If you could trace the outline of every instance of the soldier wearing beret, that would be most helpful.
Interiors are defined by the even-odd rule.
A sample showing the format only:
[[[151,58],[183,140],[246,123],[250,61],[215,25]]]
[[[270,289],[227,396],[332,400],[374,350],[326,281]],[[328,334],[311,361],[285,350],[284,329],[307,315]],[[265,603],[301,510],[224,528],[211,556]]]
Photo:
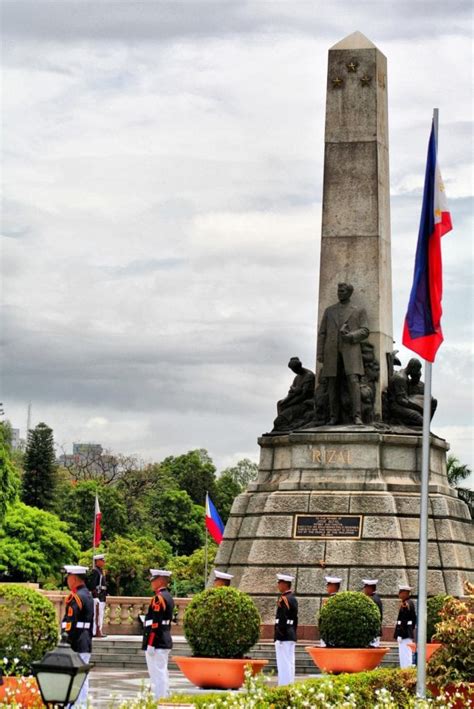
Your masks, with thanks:
[[[154,596],[151,600],[144,622],[144,631],[142,648],[146,653],[145,657],[155,699],[166,698],[169,692],[169,683],[168,660],[170,651],[173,645],[171,634],[171,624],[173,617],[174,601],[168,589],[171,572],[163,569],[150,569],[150,580]]]
[[[298,602],[291,588],[294,576],[283,574],[277,574],[277,583],[280,594],[277,603],[274,636],[277,666],[278,676],[278,685],[286,685],[294,682],[295,676],[295,648],[297,636],[298,616]]]
[[[394,633],[394,638],[398,641],[400,667],[404,668],[412,666],[412,653],[409,647],[409,643],[412,642],[415,636],[415,630],[417,618],[414,602],[410,597],[411,587],[407,585],[399,585],[399,589],[400,607]]]
[[[72,649],[77,652],[85,663],[89,663],[92,649],[92,633],[94,606],[92,596],[86,585],[87,567],[69,565],[64,567],[67,575],[67,585],[70,591],[65,602],[65,613],[61,625],[62,632],[66,633]],[[86,678],[76,702],[77,705],[86,705],[89,686],[88,675]]]

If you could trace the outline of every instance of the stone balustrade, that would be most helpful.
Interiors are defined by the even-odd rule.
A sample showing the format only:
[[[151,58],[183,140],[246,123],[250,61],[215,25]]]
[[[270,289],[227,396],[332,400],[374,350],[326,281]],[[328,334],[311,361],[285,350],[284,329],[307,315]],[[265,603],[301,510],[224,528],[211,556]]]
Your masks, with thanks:
[[[141,634],[142,628],[139,619],[139,614],[145,614],[149,604],[151,596],[142,597],[120,596],[108,596],[105,613],[104,632],[113,635],[134,635]],[[68,595],[68,591],[41,591],[54,604],[58,624],[64,615],[65,605],[65,599]],[[175,598],[175,605],[178,609],[178,623],[173,626],[174,633],[182,634],[182,626],[184,611],[191,598]]]

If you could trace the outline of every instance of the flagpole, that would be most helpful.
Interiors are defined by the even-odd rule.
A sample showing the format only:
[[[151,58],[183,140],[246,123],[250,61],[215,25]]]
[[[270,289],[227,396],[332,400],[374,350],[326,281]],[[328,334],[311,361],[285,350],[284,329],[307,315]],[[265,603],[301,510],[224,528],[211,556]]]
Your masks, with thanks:
[[[204,587],[206,587],[208,572],[208,532],[206,522],[205,523],[205,560],[204,581]],[[207,509],[207,504],[208,492],[206,492],[206,511]]]
[[[424,388],[423,411],[422,450],[420,510],[420,534],[418,582],[417,635],[417,685],[416,690],[418,698],[426,698],[426,663],[427,599],[427,564],[428,530],[429,475],[430,449],[431,394],[432,372],[432,362],[424,360]],[[439,109],[435,108],[433,112],[433,123],[436,152],[438,148],[438,131]]]

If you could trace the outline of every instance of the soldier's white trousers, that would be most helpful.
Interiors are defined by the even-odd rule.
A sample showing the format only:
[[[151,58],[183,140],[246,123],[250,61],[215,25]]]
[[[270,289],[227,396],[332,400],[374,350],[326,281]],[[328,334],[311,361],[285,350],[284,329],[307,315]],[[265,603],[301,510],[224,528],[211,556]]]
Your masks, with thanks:
[[[87,705],[89,686],[89,676],[87,675],[78,697],[74,705],[69,705],[77,708],[82,707],[86,707]],[[85,663],[89,663],[91,655],[91,653],[79,653],[79,655]]]
[[[293,641],[277,641],[275,643],[275,647],[277,667],[278,677],[278,686],[285,685],[295,682],[295,647],[296,643]]]
[[[102,633],[103,624],[105,611],[105,601],[101,601],[100,602],[98,598],[94,598],[94,608],[93,631],[93,635],[95,636],[98,630]]]
[[[145,654],[147,666],[150,678],[153,693],[156,699],[167,698],[169,691],[169,684],[168,661],[170,650],[158,648],[148,647]]]
[[[410,638],[403,639],[399,636],[397,638],[399,654],[399,660],[400,668],[404,668],[411,667],[413,663],[413,655],[411,650],[408,645],[413,642]]]
[[[376,637],[368,644],[372,647],[376,648],[380,647],[380,645],[381,637],[379,636],[377,637]]]

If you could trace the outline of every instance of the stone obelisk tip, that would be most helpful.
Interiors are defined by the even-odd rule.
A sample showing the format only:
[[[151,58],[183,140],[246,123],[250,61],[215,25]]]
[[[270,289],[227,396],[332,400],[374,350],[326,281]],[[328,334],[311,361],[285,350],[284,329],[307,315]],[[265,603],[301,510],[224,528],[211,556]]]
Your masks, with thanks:
[[[347,50],[370,49],[376,49],[376,47],[365,35],[358,31],[356,31],[343,39],[331,47],[330,50]]]

